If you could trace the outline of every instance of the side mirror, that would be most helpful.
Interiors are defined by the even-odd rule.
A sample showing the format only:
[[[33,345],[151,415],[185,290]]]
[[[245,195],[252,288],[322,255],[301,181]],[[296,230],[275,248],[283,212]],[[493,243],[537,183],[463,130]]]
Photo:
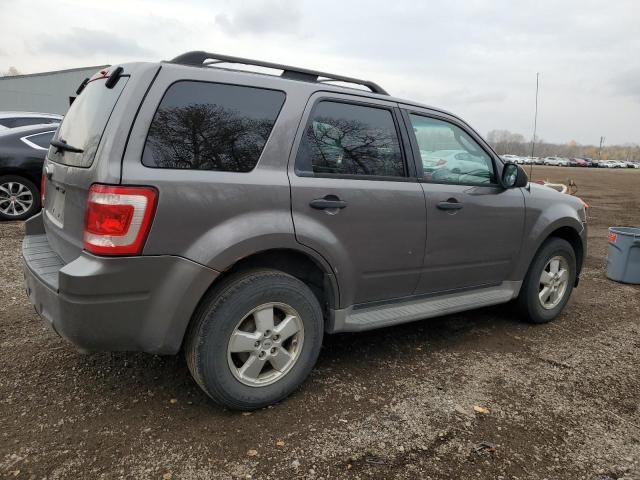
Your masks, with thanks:
[[[528,184],[528,177],[525,172],[520,166],[516,164],[511,162],[506,162],[504,166],[502,173],[501,181],[502,185],[505,189],[524,187]]]

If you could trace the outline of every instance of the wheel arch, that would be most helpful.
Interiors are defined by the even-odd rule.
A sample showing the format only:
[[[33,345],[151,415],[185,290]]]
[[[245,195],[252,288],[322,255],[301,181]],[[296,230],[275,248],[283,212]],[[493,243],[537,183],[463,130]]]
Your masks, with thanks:
[[[542,243],[543,244],[550,238],[560,238],[566,240],[572,247],[576,257],[576,275],[578,276],[581,272],[585,254],[583,241],[578,232],[572,226],[562,226],[552,231]]]
[[[551,238],[560,238],[567,241],[573,248],[576,258],[576,286],[580,274],[586,253],[586,246],[582,237],[579,228],[583,228],[579,222],[572,219],[563,219],[548,226],[546,230],[540,235],[534,247],[529,250],[530,254],[526,257],[526,263],[522,264],[520,279],[525,278],[538,253],[546,242]]]
[[[28,180],[34,184],[39,193],[40,187],[40,179],[36,177],[33,173],[21,168],[8,166],[0,168],[0,176],[17,176]]]
[[[306,251],[289,248],[272,248],[251,254],[239,259],[222,272],[220,277],[216,281],[238,272],[254,268],[265,268],[282,271],[291,275],[308,284],[317,296],[324,311],[327,308],[335,308],[339,303],[339,292],[336,279],[329,265],[322,259]]]
[[[324,315],[325,325],[329,318],[330,310],[336,308],[339,303],[339,287],[335,276],[332,272],[330,266],[321,258],[309,252],[292,248],[271,248],[250,254],[238,259],[221,272],[201,296],[183,335],[182,343],[184,343],[189,326],[193,321],[193,316],[198,311],[201,304],[216,287],[230,277],[245,271],[262,268],[276,270],[286,273],[304,282],[312,291],[318,300]]]

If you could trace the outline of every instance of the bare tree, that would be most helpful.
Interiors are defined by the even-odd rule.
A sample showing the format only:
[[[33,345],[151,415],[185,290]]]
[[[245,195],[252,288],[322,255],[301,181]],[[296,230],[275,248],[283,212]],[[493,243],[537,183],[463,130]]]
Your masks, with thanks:
[[[314,171],[347,174],[353,174],[401,176],[404,172],[399,145],[396,138],[391,132],[373,127],[365,123],[353,120],[317,117],[308,127],[306,133],[306,144],[301,148],[308,147],[312,162]]]
[[[525,155],[527,148],[523,134],[513,133],[507,130],[493,130],[488,133],[487,138],[488,142],[494,147],[499,154],[508,154]]]
[[[21,73],[16,67],[12,66],[10,66],[8,70],[4,72],[0,72],[0,76],[5,77],[16,76],[21,74]]]
[[[204,104],[196,104],[183,107],[163,108],[158,110],[150,128],[147,147],[144,154],[150,162],[162,167],[245,172],[251,170],[256,162],[273,126],[274,121],[266,119],[253,119],[242,115],[234,110],[230,110],[218,105]]]

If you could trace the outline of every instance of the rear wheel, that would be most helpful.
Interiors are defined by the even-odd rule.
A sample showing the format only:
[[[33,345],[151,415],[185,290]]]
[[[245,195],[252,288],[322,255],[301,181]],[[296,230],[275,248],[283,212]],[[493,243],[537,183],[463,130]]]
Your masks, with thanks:
[[[546,323],[556,318],[568,301],[572,291],[576,276],[576,261],[574,249],[566,240],[559,238],[550,238],[542,246],[535,257],[524,280],[518,299],[519,308],[529,321],[536,323]]]
[[[303,382],[315,364],[321,347],[323,334],[323,318],[319,302],[313,293],[303,282],[285,273],[271,270],[254,270],[230,277],[206,296],[195,315],[185,345],[187,363],[194,378],[201,388],[216,402],[233,409],[250,410],[266,406],[285,398]]]
[[[0,177],[0,219],[5,220],[23,220],[28,218],[37,213],[40,207],[39,192],[36,186],[29,180],[23,177],[14,175],[5,175]]]

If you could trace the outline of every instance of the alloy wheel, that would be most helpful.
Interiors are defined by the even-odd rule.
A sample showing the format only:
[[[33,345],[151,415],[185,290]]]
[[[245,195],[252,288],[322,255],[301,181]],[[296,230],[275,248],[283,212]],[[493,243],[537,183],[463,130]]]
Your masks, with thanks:
[[[300,356],[304,340],[304,325],[298,313],[289,305],[282,303],[267,303],[257,307],[250,312],[237,324],[228,341],[227,354],[229,368],[236,379],[247,386],[258,387],[269,385],[279,380],[291,370]]]
[[[562,300],[567,290],[569,278],[569,265],[567,260],[562,256],[553,256],[546,264],[541,273],[539,283],[539,300],[543,308],[549,310],[555,308]]]
[[[10,217],[17,217],[22,215],[29,211],[33,205],[34,201],[33,193],[31,191],[26,185],[16,181],[11,181],[0,184],[0,213]]]

